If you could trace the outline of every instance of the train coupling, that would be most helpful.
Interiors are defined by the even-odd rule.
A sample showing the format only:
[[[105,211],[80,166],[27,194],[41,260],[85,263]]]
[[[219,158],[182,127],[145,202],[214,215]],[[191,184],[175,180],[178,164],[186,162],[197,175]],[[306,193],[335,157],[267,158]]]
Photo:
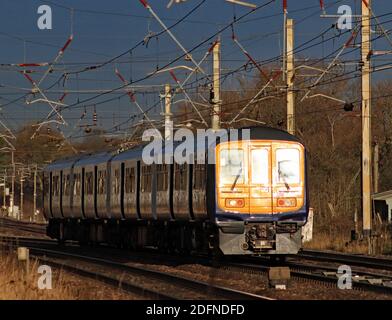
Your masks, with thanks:
[[[247,245],[250,250],[255,251],[271,250],[275,249],[276,237],[276,229],[273,223],[260,223],[258,224],[248,225],[248,227],[245,236],[245,241],[244,246]]]

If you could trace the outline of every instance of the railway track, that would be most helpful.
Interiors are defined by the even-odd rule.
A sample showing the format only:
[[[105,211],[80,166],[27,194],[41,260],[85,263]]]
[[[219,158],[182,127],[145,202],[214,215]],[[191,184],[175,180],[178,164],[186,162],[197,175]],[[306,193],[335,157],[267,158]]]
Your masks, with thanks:
[[[286,262],[278,264],[264,257],[247,257],[225,258],[219,261],[213,261],[205,256],[187,257],[159,254],[155,252],[131,254],[135,257],[140,257],[142,262],[146,259],[176,263],[188,263],[201,264],[219,268],[240,270],[244,272],[259,273],[266,273],[271,266],[282,265],[290,267],[293,279],[311,281],[337,287],[339,274],[337,273],[338,265],[333,266],[331,262],[352,266],[352,289],[388,294],[392,294],[392,274],[374,272],[374,269],[380,269],[385,265],[384,271],[389,271],[388,259],[384,259],[361,256],[351,264],[352,255],[334,253],[325,261],[322,251],[312,256],[312,263],[303,262],[305,255],[289,257]],[[53,240],[30,238],[3,237],[1,241],[30,247],[33,254],[50,259],[56,258],[56,266],[62,265],[66,268],[74,268],[74,272],[81,272],[88,276],[88,271],[75,269],[75,264],[69,266],[61,262],[70,259],[81,261],[86,261],[92,264],[101,265],[127,273],[157,279],[164,282],[177,283],[179,287],[184,287],[201,292],[214,292],[215,296],[220,296],[230,299],[261,299],[266,298],[230,289],[192,280],[153,270],[131,266],[121,263],[109,260],[108,255],[102,258],[83,253],[84,255],[66,252],[65,248],[71,248],[73,242],[64,247],[58,247],[57,242]],[[116,284],[115,279],[107,279],[107,274],[99,275],[93,272],[92,277],[97,276],[104,282]],[[150,296],[159,297],[159,292],[147,294]],[[364,266],[362,261],[366,261],[366,270]],[[376,266],[370,263],[376,261]],[[350,259],[344,260],[347,255]],[[76,244],[75,248],[80,248]],[[362,268],[354,268],[357,266]]]
[[[80,275],[98,280],[137,294],[141,293],[146,296],[155,299],[215,299],[252,300],[275,300],[270,298],[210,283],[204,282],[189,278],[142,267],[131,266],[126,264],[92,256],[66,252],[63,247],[56,246],[54,241],[39,239],[6,237],[2,239],[2,244],[9,243],[23,245],[30,248],[30,255],[40,260],[45,263]]]
[[[352,266],[364,267],[374,269],[380,269],[385,270],[392,271],[392,259],[386,258],[380,258],[361,255],[334,252],[313,250],[303,250],[299,253],[298,258],[309,260],[329,262],[343,263]]]
[[[0,227],[12,228],[17,230],[29,232],[35,234],[46,234],[46,224],[42,224],[34,223],[19,221],[12,220],[8,218],[0,218]]]
[[[336,287],[338,286],[338,277],[340,276],[337,271],[337,267],[334,267],[317,264],[307,264],[295,261],[288,261],[278,265],[282,266],[286,266],[290,268],[292,278],[320,283]],[[352,269],[352,288],[355,290],[362,290],[392,295],[392,276],[383,274]],[[266,259],[255,257],[254,258],[238,259],[241,261],[233,261],[228,264],[227,268],[233,268],[240,269],[246,272],[259,273],[268,271],[269,267],[277,265]]]

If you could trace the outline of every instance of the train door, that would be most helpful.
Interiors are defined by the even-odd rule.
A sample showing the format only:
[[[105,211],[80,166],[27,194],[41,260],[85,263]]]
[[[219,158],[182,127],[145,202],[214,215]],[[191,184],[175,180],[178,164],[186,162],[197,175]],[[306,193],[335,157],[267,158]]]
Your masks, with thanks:
[[[80,218],[84,217],[83,205],[82,200],[82,169],[79,167],[75,167],[73,171],[73,175],[72,192],[73,192],[71,210],[71,217],[76,218]]]
[[[167,164],[156,164],[156,206],[157,218],[163,220],[168,220],[172,218],[171,210],[172,208],[170,196],[171,196],[170,187],[171,166]]]
[[[110,200],[111,204],[110,209],[112,217],[119,219],[123,218],[123,207],[122,203],[123,195],[122,197],[123,190],[122,186],[123,182],[123,177],[122,179],[124,169],[123,163],[119,162],[112,162],[111,167],[111,195]]]
[[[195,219],[207,219],[207,204],[206,197],[207,199],[206,184],[207,179],[206,170],[206,166],[204,163],[200,164],[196,162],[193,166],[192,174],[193,174],[191,195],[192,199],[192,211]]]
[[[106,201],[107,201],[108,186],[108,182],[107,182],[109,174],[107,171],[107,165],[108,164],[104,163],[103,164],[99,164],[97,167],[97,183],[96,204],[97,214],[98,218],[108,218],[107,205]]]
[[[139,218],[138,201],[138,193],[139,195],[138,185],[139,176],[138,169],[138,161],[125,161],[124,183],[124,187],[123,206],[124,206],[123,211],[126,219],[134,219]]]
[[[271,165],[272,161],[271,150],[271,143],[263,142],[252,142],[249,146],[249,177],[248,175],[249,182],[249,214],[272,214],[272,174]]]
[[[94,169],[90,167],[85,167],[84,170],[84,212],[87,218],[91,218],[92,219],[96,217],[95,209],[94,194],[94,173]]]
[[[61,209],[60,196],[61,198],[61,175],[59,171],[54,171],[52,172],[51,173],[51,206],[52,216],[55,218],[62,218]]]
[[[189,196],[190,180],[190,167],[187,163],[181,164],[175,163],[173,171],[173,204],[174,218],[177,220],[187,220],[192,219],[190,212],[190,202]]]
[[[85,207],[85,173],[85,168],[82,168],[81,177],[81,204],[82,214],[84,218],[86,218]]]
[[[47,220],[53,217],[52,215],[51,208],[51,172],[46,172],[46,170],[43,174],[43,200],[44,208],[43,213],[46,220]]]
[[[67,169],[65,169],[64,171],[63,169],[63,174],[62,185],[63,183],[62,192],[62,197],[61,204],[62,212],[64,217],[69,218],[71,215],[71,209],[70,204],[71,194],[70,190],[71,186],[71,170]]]
[[[155,217],[153,217],[152,194],[152,187],[153,183],[152,178],[152,165],[141,164],[141,168],[140,173],[141,177],[140,190],[140,214],[142,219],[151,219]]]

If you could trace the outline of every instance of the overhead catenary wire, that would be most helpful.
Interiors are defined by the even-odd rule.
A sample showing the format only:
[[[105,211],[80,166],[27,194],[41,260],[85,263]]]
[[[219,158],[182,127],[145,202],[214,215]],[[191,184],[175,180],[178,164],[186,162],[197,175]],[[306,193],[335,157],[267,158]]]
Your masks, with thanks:
[[[193,83],[189,83],[189,87],[184,87],[188,90],[193,90],[192,86],[191,88],[192,84]],[[226,76],[228,74],[222,74],[222,77]],[[277,61],[279,60],[275,60],[275,62]],[[265,63],[267,64],[266,60]],[[323,83],[319,84],[322,85],[322,84]],[[199,81],[201,80],[200,78]],[[103,104],[105,103],[104,101]],[[272,62],[274,62],[273,60]],[[93,103],[92,101],[91,103]],[[81,103],[82,105],[82,102]]]

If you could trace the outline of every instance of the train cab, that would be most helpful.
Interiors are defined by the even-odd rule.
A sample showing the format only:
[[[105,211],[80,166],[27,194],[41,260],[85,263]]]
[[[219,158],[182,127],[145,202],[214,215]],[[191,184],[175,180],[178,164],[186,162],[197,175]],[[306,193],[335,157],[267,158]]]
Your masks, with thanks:
[[[242,254],[249,251],[263,253],[297,253],[301,244],[301,227],[306,223],[308,207],[306,189],[306,174],[305,170],[306,154],[303,144],[296,138],[280,130],[259,128],[251,131],[254,137],[248,140],[229,141],[218,144],[216,148],[216,216],[217,224],[221,226],[220,231],[220,244],[230,243],[230,248],[224,244],[222,251],[233,254]]]

